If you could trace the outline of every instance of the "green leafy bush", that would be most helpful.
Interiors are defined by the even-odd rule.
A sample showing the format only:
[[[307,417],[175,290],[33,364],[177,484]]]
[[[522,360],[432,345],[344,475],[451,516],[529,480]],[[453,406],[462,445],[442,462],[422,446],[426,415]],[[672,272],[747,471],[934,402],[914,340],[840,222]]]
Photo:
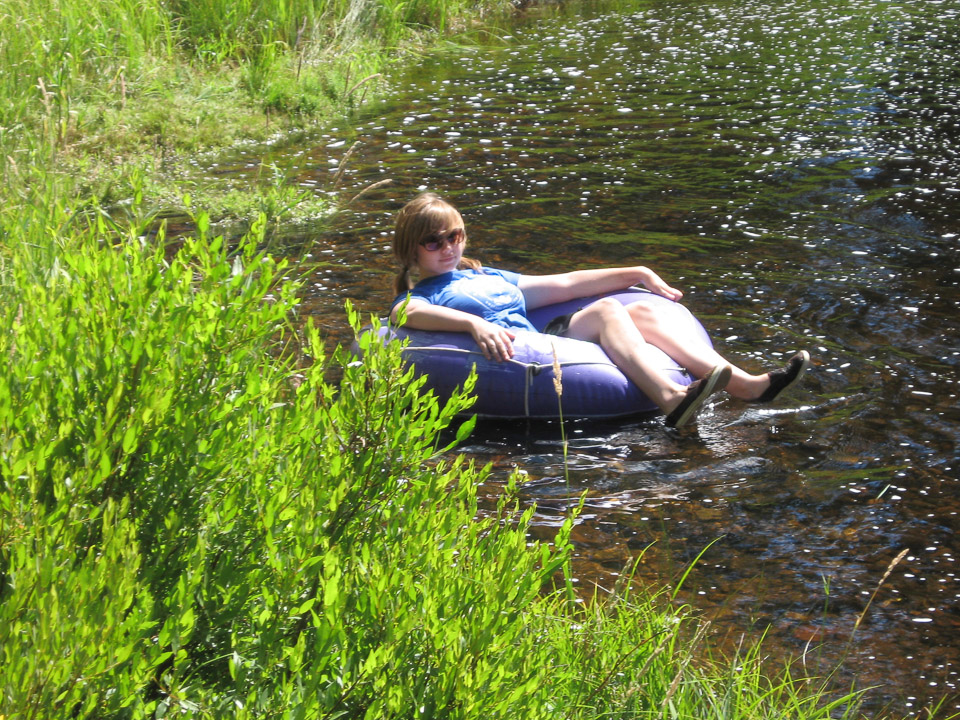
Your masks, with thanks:
[[[333,352],[344,376],[339,390],[323,381],[328,367],[318,333],[307,325],[302,343],[289,324],[297,286],[281,279],[288,268],[258,252],[255,234],[232,253],[202,232],[168,261],[161,242],[113,241],[104,223],[93,222],[76,234],[49,236],[43,217],[6,219],[5,236],[20,233],[3,275],[0,405],[3,587],[0,596],[3,681],[0,715],[61,713],[101,717],[129,707],[138,715],[169,707],[215,713],[283,714],[282,708],[401,714],[415,702],[436,707],[482,701],[488,674],[496,669],[490,641],[512,644],[518,611],[535,598],[563,552],[528,549],[520,518],[505,500],[498,517],[475,522],[477,471],[462,464],[434,465],[437,435],[469,401],[459,397],[442,409],[397,362],[397,348],[368,347],[362,367]]]

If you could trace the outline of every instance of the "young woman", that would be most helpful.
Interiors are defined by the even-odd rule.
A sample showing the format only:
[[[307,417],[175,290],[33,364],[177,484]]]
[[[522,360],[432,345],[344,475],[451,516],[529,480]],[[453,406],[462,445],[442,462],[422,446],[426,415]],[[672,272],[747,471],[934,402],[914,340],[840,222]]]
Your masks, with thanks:
[[[393,251],[401,267],[395,283],[396,296],[390,318],[396,323],[398,309],[406,299],[406,324],[415,329],[469,332],[487,358],[500,361],[513,357],[513,342],[517,329],[537,331],[526,317],[526,310],[577,298],[612,292],[640,284],[653,292],[676,301],[684,295],[645,266],[573,271],[554,275],[528,275],[482,267],[478,261],[463,256],[467,236],[460,212],[433,193],[424,193],[405,205],[397,215]],[[641,302],[624,306],[617,300],[600,299],[571,314],[552,319],[543,332],[598,343],[623,373],[666,413],[666,425],[676,427],[690,423],[710,395],[725,388],[733,397],[752,402],[770,402],[798,381],[809,365],[809,353],[801,350],[782,368],[756,376],[734,366],[702,341],[687,338],[673,326],[670,319]],[[698,379],[685,388],[666,377],[649,358],[650,345],[659,348]],[[412,286],[411,271],[416,271],[420,280]]]

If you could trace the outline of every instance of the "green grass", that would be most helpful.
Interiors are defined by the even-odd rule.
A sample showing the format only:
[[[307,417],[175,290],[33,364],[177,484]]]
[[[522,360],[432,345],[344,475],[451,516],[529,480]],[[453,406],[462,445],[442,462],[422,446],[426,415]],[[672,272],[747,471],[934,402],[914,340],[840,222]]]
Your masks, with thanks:
[[[295,131],[350,114],[381,89],[382,72],[393,59],[432,35],[462,30],[477,17],[493,15],[510,7],[506,0],[484,0],[479,5],[461,0],[257,0],[138,0],[99,0],[92,4],[75,0],[0,0],[0,199],[6,204],[20,202],[19,189],[37,182],[36,174],[59,173],[64,189],[107,206],[130,197],[122,196],[133,174],[140,174],[148,202],[166,213],[182,213],[184,191],[201,200],[215,220],[239,221],[248,228],[259,196],[275,190],[268,180],[228,190],[191,173],[189,159],[199,153],[227,149],[241,142],[274,143]],[[305,198],[296,205],[302,217],[331,212],[332,202]]]
[[[198,232],[171,254],[162,241],[144,243],[134,211],[128,230],[91,207],[64,207],[52,188],[35,187],[29,212],[0,212],[0,600],[0,717],[13,718],[269,717],[428,718],[822,718],[855,716],[855,695],[829,702],[816,681],[764,676],[756,648],[736,659],[709,660],[703,625],[658,597],[631,593],[629,584],[580,604],[564,586],[574,511],[551,544],[529,542],[530,509],[520,509],[512,481],[494,511],[479,513],[476,492],[487,471],[450,458],[440,434],[471,401],[462,395],[442,407],[400,363],[399,348],[364,339],[364,363],[324,346],[317,330],[297,318],[297,269],[260,251],[262,224],[235,248],[208,234],[206,217],[197,217]],[[455,435],[458,442],[472,429],[467,421]],[[336,387],[326,381],[332,370],[343,378]]]
[[[0,59],[6,72],[0,75],[0,141],[6,150],[24,144],[50,144],[64,149],[120,122],[110,117],[133,106],[134,121],[148,129],[151,123],[163,124],[163,115],[197,117],[173,104],[153,105],[150,99],[203,101],[244,95],[259,111],[314,115],[360,99],[350,91],[382,66],[385,54],[429,31],[443,33],[466,26],[467,19],[510,7],[502,0],[491,0],[479,5],[461,0],[257,0],[177,0],[168,3],[157,0],[101,0],[92,4],[75,0],[1,0],[0,5]]]

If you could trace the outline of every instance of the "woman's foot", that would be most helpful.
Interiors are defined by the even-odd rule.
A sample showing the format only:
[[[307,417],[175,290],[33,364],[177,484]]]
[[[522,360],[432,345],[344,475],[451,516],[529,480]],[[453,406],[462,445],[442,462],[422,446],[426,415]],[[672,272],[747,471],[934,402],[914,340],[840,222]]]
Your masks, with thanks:
[[[769,372],[770,385],[760,396],[752,400],[753,403],[770,403],[785,391],[797,383],[809,367],[810,363],[809,353],[805,350],[801,350],[794,355],[784,367]]]
[[[703,378],[692,383],[688,386],[685,396],[677,407],[668,413],[664,423],[669,427],[681,427],[687,424],[694,418],[710,395],[725,388],[731,377],[732,369],[730,365],[717,365]]]

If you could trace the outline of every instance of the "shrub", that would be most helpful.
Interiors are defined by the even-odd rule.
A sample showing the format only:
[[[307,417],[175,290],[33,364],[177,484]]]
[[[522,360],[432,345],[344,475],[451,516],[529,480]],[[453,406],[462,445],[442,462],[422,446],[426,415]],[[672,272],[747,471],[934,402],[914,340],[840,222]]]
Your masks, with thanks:
[[[477,470],[459,463],[435,463],[437,435],[469,401],[460,396],[444,407],[418,393],[419,383],[397,362],[397,348],[369,347],[363,367],[353,365],[337,350],[328,364],[318,332],[308,325],[302,343],[288,322],[296,306],[295,283],[282,280],[288,269],[257,250],[256,233],[234,251],[202,231],[168,260],[161,241],[150,245],[132,236],[114,240],[104,222],[74,220],[74,234],[49,236],[49,218],[5,218],[4,235],[21,234],[3,274],[0,406],[3,588],[0,592],[1,714],[9,718],[53,714],[109,716],[127,707],[136,716],[164,709],[282,715],[287,711],[405,714],[414,706],[473,706],[496,693],[497,656],[531,642],[516,620],[564,555],[562,551],[526,547],[525,520],[505,498],[497,516],[475,522]],[[338,389],[323,380],[331,362],[343,368]]]

